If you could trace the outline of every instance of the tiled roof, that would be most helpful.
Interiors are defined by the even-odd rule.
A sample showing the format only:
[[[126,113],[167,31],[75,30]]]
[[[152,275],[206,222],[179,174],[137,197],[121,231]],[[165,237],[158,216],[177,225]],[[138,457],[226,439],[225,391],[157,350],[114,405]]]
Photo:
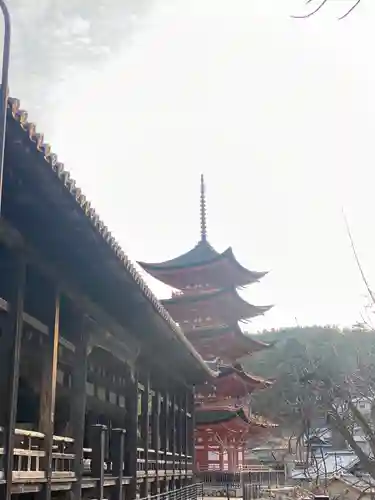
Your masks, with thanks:
[[[133,280],[139,287],[146,298],[175,334],[181,339],[200,363],[205,364],[200,356],[186,339],[182,331],[148,286],[133,264],[94,209],[91,203],[86,197],[65,168],[63,163],[59,162],[56,154],[52,152],[50,145],[45,143],[43,134],[37,133],[35,124],[28,120],[28,113],[21,109],[20,102],[17,98],[8,98],[7,113],[7,120],[15,120],[19,125],[29,136],[30,142],[44,159],[46,167],[51,169],[62,184],[94,227],[124,266],[126,270]]]

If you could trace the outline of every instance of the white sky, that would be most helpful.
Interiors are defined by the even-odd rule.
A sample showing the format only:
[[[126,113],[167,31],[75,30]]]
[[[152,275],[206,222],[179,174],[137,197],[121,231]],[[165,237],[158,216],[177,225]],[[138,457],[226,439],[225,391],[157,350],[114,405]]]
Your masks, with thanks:
[[[331,323],[350,325],[359,319],[365,291],[354,262],[343,223],[341,208],[345,207],[365,270],[375,287],[375,237],[373,233],[375,87],[375,0],[366,0],[343,22],[335,19],[352,5],[350,0],[330,0],[330,4],[310,20],[293,20],[290,15],[304,12],[304,0],[155,0],[137,22],[132,38],[124,40],[122,51],[102,66],[79,72],[55,90],[54,114],[41,124],[48,140],[90,198],[98,212],[132,258],[152,262],[169,259],[193,247],[199,236],[199,174],[204,172],[207,184],[209,241],[220,251],[231,245],[240,262],[251,269],[272,271],[260,284],[250,286],[244,297],[256,304],[275,304],[273,311],[251,323],[249,331],[296,324]],[[158,297],[168,296],[165,288],[149,280]],[[17,84],[18,97],[22,98],[22,84]]]

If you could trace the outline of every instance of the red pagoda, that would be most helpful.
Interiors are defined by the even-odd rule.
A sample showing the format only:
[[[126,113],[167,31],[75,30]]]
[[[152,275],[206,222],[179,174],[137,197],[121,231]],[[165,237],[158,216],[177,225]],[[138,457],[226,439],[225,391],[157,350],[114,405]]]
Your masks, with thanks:
[[[243,267],[236,259],[231,248],[219,253],[210,244],[207,239],[206,204],[204,179],[202,174],[200,206],[201,238],[195,247],[183,255],[161,263],[139,263],[143,269],[157,279],[179,291],[172,293],[172,298],[161,301],[175,321],[180,325],[188,339],[217,374],[216,378],[204,386],[197,389],[196,396],[196,470],[237,470],[243,463],[243,446],[250,437],[269,429],[273,425],[252,414],[250,407],[251,394],[254,390],[267,388],[272,383],[245,372],[238,359],[265,348],[270,345],[254,339],[242,332],[239,323],[243,323],[256,316],[264,314],[272,306],[256,306],[248,303],[239,296],[237,289],[260,280],[266,273],[251,271]]]

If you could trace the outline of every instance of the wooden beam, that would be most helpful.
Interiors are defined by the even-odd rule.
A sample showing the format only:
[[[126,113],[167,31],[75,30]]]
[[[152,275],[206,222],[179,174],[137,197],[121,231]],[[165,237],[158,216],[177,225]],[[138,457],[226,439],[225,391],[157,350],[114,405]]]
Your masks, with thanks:
[[[51,500],[52,466],[52,453],[54,426],[56,391],[57,370],[59,338],[60,306],[60,292],[56,289],[53,306],[53,311],[51,311],[51,319],[49,327],[50,334],[48,340],[43,369],[40,399],[39,431],[45,435],[44,443],[45,455],[44,465],[46,473],[46,482],[39,495],[42,500]]]
[[[108,330],[117,337],[118,340],[123,342],[123,348],[127,350],[129,359],[135,361],[139,355],[140,349],[139,344],[130,333],[129,331],[117,322],[99,306],[84,295],[71,283],[55,269],[55,267],[45,260],[41,259],[37,251],[25,242],[21,234],[6,221],[0,217],[0,241],[7,245],[10,249],[19,249],[24,252],[28,261],[32,264],[45,276],[54,283],[59,283],[61,292],[72,300],[72,302],[100,325]]]
[[[4,474],[5,484],[0,486],[1,498],[5,500],[10,500],[12,487],[13,458],[14,442],[14,435],[17,413],[18,390],[20,367],[20,361],[23,327],[23,313],[26,277],[26,262],[24,256],[16,252],[13,259],[14,271],[14,279],[11,285],[12,289],[12,294],[10,302],[10,313],[6,322],[6,327],[1,340],[0,370],[4,393],[1,400],[3,408],[2,414],[4,418],[1,423],[5,430],[4,441]]]
[[[88,357],[89,339],[90,335],[86,318],[80,313],[72,325],[75,335],[75,361],[72,374],[72,385],[70,399],[70,426],[74,440],[73,451],[75,455],[74,463],[73,467],[76,481],[72,484],[72,495],[74,500],[81,500],[82,496],[83,453],[85,426],[86,400],[86,386]]]
[[[138,341],[135,336],[130,333],[128,329],[115,320],[102,308],[91,300],[78,289],[66,276],[63,272],[56,270],[56,267],[45,259],[42,259],[36,250],[31,246],[25,242],[21,234],[4,219],[0,217],[0,240],[5,244],[11,248],[22,248],[27,256],[28,261],[36,266],[40,272],[54,282],[59,283],[60,290],[68,297],[82,310],[86,311],[88,315],[101,325],[104,326],[121,341],[128,352],[129,359],[136,360],[140,353],[140,348],[142,344],[142,351],[147,357],[149,363],[153,363],[161,370],[165,370],[164,360],[154,356],[155,351],[160,345],[157,340],[153,341],[152,336],[142,343]],[[172,369],[166,371],[182,384],[186,385],[197,382],[202,382],[213,373],[208,369],[204,363],[200,366],[201,372],[185,369],[185,376],[181,376],[181,370],[175,369],[181,366],[178,361],[173,363],[176,356],[176,352],[174,352],[173,359],[168,360],[173,364]],[[155,313],[155,321],[158,326],[157,330],[165,329],[164,319]],[[169,342],[181,342],[173,336],[171,331],[171,338]],[[193,363],[198,369],[199,360],[194,359]],[[196,377],[192,375],[192,380],[188,382],[189,374],[196,373]],[[183,358],[182,362],[188,361],[189,356]],[[188,355],[194,358],[193,352]],[[181,348],[186,349],[187,345]]]

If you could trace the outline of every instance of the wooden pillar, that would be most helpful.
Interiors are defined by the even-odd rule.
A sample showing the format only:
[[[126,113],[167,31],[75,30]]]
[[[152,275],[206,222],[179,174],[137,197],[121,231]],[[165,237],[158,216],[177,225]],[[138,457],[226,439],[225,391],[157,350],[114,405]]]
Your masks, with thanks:
[[[5,500],[10,500],[12,484],[13,455],[14,443],[14,432],[17,414],[18,391],[21,349],[23,326],[23,314],[26,274],[26,263],[23,255],[15,254],[13,263],[14,267],[13,279],[11,284],[12,290],[10,300],[8,315],[0,344],[0,371],[3,388],[1,392],[2,402],[0,411],[1,419],[1,424],[4,429],[4,474],[5,484],[0,486],[0,497]]]
[[[189,424],[189,445],[190,453],[188,453],[192,456],[193,470],[193,481],[194,481],[196,470],[196,464],[195,441],[195,392],[193,387],[189,397],[189,409],[190,415]]]
[[[155,451],[156,469],[156,478],[153,484],[153,494],[158,494],[160,490],[160,477],[159,473],[160,445],[160,392],[157,390],[155,390],[152,409],[152,447]]]
[[[121,429],[113,429],[110,448],[112,456],[111,455],[113,466],[113,475],[117,476],[116,485],[113,490],[112,500],[123,500],[124,496],[123,489],[123,478],[124,448],[124,444],[125,430]]]
[[[141,424],[141,435],[144,452],[145,464],[145,476],[143,482],[141,486],[141,498],[144,498],[148,496],[148,488],[149,484],[148,477],[148,472],[149,464],[148,460],[149,438],[150,423],[149,420],[149,404],[150,386],[149,375],[147,374],[144,381],[144,389],[142,395],[142,400],[141,407],[142,405]]]
[[[176,399],[176,448],[177,462],[178,476],[177,486],[181,488],[181,481],[182,477],[181,475],[182,469],[181,465],[182,461],[182,416],[183,416],[182,409],[182,398],[180,393]]]
[[[73,449],[75,456],[73,469],[75,474],[75,481],[72,486],[72,492],[73,500],[81,500],[82,496],[83,454],[85,427],[86,399],[86,387],[88,358],[89,340],[89,335],[87,319],[83,315],[79,315],[78,321],[74,322],[72,326],[76,331],[74,332],[76,340],[75,345],[74,365],[72,375],[72,385],[70,399],[70,427],[72,431],[72,436],[74,440]]]
[[[125,458],[125,470],[126,476],[131,477],[131,481],[128,487],[128,493],[127,498],[130,500],[136,500],[137,480],[137,455],[138,433],[138,382],[137,373],[129,370],[128,375],[126,399],[126,435]]]
[[[186,479],[188,479],[188,466],[189,444],[189,416],[188,418],[189,412],[189,395],[188,391],[185,392],[184,403],[184,442],[185,464],[185,469]]]
[[[44,442],[45,459],[44,460],[44,467],[46,474],[46,482],[39,495],[42,500],[51,500],[52,464],[52,452],[54,428],[55,401],[56,397],[56,382],[58,358],[59,334],[60,302],[60,293],[56,289],[49,322],[48,320],[48,337],[43,368],[41,388],[40,401],[39,430],[45,435]]]
[[[173,393],[171,397],[170,420],[170,433],[171,437],[170,450],[172,452],[173,468],[172,489],[176,488],[175,487],[175,480],[176,458],[176,404],[176,398]]]
[[[168,442],[167,433],[168,435],[167,417],[168,407],[167,394],[164,390],[162,394],[161,408],[160,421],[159,420],[160,428],[160,446],[163,451],[164,452],[162,456],[164,461],[164,471],[166,472],[167,468],[166,466]],[[163,493],[166,491],[166,479],[165,474],[160,486],[160,492]]]
[[[97,482],[96,486],[95,497],[96,500],[104,500],[104,474],[105,452],[106,436],[107,426],[98,424],[92,427],[91,432],[92,463],[91,466],[92,475]]]

